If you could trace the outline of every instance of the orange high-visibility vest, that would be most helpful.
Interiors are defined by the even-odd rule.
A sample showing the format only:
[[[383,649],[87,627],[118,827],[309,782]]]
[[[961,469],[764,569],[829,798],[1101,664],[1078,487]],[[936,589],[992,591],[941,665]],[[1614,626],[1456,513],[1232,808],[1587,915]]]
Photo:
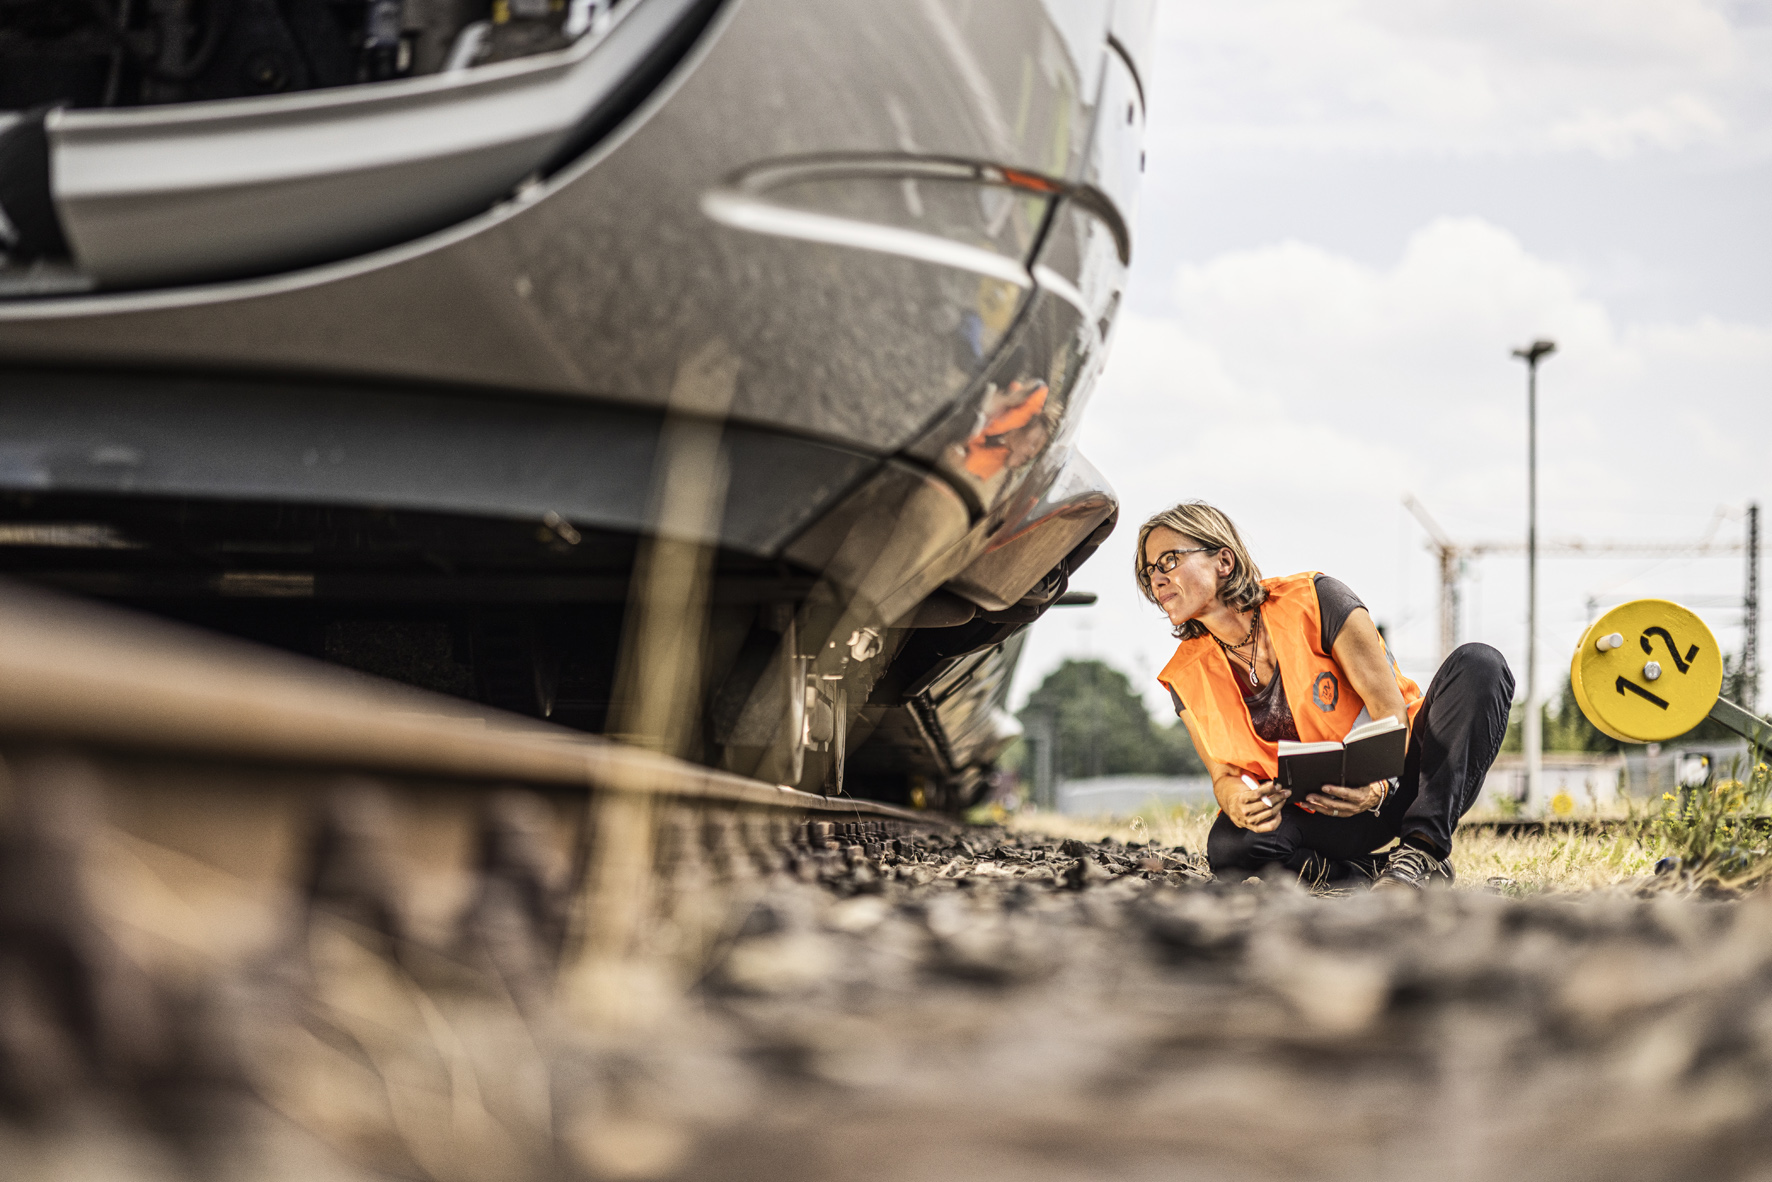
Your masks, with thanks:
[[[1321,613],[1314,580],[1316,571],[1262,580],[1269,595],[1260,610],[1300,741],[1340,741],[1363,717],[1365,706],[1331,653],[1323,652]],[[1209,634],[1182,642],[1158,678],[1174,691],[1193,718],[1195,730],[1210,757],[1265,781],[1277,775],[1277,744],[1258,737],[1226,654]],[[1420,708],[1422,694],[1416,683],[1401,673],[1386,650],[1411,722]]]

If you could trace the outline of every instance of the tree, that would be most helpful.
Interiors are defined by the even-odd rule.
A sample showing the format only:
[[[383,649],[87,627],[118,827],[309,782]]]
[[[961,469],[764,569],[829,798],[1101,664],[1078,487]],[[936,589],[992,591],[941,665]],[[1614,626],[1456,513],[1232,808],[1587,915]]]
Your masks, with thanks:
[[[1125,774],[1201,774],[1204,770],[1193,749],[1190,737],[1178,721],[1166,727],[1158,727],[1124,673],[1098,660],[1066,660],[1045,679],[1018,715],[1028,736],[1043,733],[1049,719],[1055,740],[1053,765],[1056,775],[1066,779]]]
[[[1565,676],[1557,702],[1555,715],[1546,714],[1543,725],[1544,745],[1547,750],[1567,752],[1613,752],[1619,749],[1619,743],[1594,727],[1580,708],[1576,700],[1571,681]]]

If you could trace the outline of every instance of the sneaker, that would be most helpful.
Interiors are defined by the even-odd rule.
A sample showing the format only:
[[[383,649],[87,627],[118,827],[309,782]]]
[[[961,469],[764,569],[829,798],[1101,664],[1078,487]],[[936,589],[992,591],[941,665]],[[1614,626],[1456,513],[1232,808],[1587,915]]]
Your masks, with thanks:
[[[1455,875],[1450,863],[1438,859],[1423,849],[1410,845],[1403,845],[1392,852],[1373,885],[1374,890],[1407,888],[1419,890],[1424,889],[1435,878],[1443,878],[1448,884],[1454,881]]]

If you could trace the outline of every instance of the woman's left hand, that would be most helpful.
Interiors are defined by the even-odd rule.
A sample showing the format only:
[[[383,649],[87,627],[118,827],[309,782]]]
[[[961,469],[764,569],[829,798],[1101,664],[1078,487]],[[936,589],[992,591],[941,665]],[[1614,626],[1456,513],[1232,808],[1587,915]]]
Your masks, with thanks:
[[[1388,787],[1388,782],[1380,781],[1361,787],[1351,787],[1324,785],[1321,790],[1306,797],[1303,804],[1319,814],[1338,817],[1348,817],[1375,808],[1384,800]]]

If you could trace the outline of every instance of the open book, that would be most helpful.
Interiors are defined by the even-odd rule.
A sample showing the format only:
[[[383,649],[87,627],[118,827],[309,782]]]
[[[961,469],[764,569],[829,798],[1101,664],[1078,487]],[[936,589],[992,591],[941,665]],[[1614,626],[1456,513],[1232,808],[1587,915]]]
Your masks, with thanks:
[[[1407,727],[1400,716],[1371,721],[1350,731],[1343,741],[1298,742],[1281,740],[1278,744],[1279,784],[1290,792],[1290,802],[1299,803],[1325,785],[1360,786],[1402,775],[1407,747]]]

